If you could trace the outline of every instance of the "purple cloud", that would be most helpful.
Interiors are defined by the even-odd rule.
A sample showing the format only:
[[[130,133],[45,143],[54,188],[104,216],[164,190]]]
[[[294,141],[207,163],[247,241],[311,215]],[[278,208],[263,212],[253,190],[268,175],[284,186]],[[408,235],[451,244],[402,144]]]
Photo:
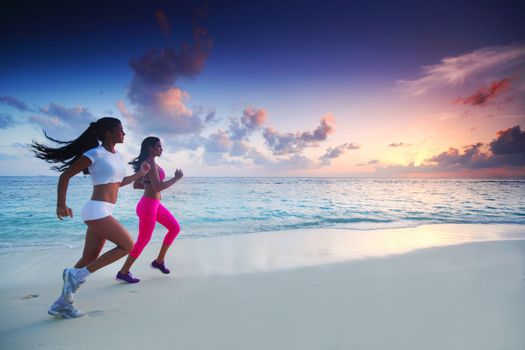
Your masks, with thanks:
[[[195,23],[193,27],[193,41],[191,45],[183,43],[179,48],[173,47],[149,50],[145,55],[138,59],[131,59],[130,64],[134,74],[127,95],[134,108],[133,114],[129,112],[124,115],[128,120],[130,127],[144,132],[144,128],[150,132],[161,134],[199,134],[202,130],[205,124],[198,114],[194,113],[185,105],[190,98],[189,94],[176,86],[177,81],[183,78],[193,79],[203,68],[213,44],[205,29]],[[165,29],[167,21],[164,13],[163,21]]]
[[[497,132],[497,136],[488,146],[488,152],[482,152],[483,143],[479,143],[465,147],[462,154],[456,148],[451,148],[446,152],[442,153],[427,160],[425,163],[443,168],[467,168],[471,169],[486,168],[515,167],[520,167],[525,166],[525,132],[522,132],[519,125],[503,130]]]
[[[48,107],[39,109],[40,111],[51,117],[55,117],[59,119],[62,123],[70,126],[74,126],[80,123],[83,127],[92,122],[98,118],[91,113],[86,107],[74,107],[70,108],[59,105],[54,103],[50,103]]]
[[[330,113],[321,119],[320,126],[318,127],[312,132],[283,133],[283,134],[272,128],[265,128],[263,134],[265,140],[267,145],[274,155],[282,155],[301,152],[304,148],[309,147],[317,146],[320,141],[326,140],[327,136],[335,130],[333,125],[335,121],[334,117]]]
[[[50,103],[48,107],[40,108],[39,110],[42,114],[26,116],[27,121],[41,129],[44,129],[51,137],[63,140],[68,140],[79,135],[75,135],[87,128],[88,124],[98,119],[85,107],[74,107],[70,108],[53,103]]]
[[[499,131],[497,134],[497,138],[493,140],[490,144],[490,148],[493,154],[497,155],[510,154],[525,153],[525,131],[521,131],[520,126],[518,125],[511,128]]]
[[[519,125],[503,130],[497,132],[497,137],[486,146],[480,142],[469,146],[465,146],[461,154],[458,149],[452,148],[425,161],[426,165],[435,166],[440,169],[468,169],[497,168],[508,167],[512,168],[525,166],[525,132],[522,132]],[[486,152],[483,148],[487,148]]]
[[[204,147],[203,160],[207,165],[247,165],[251,163],[257,166],[280,170],[295,169],[301,166],[308,168],[320,167],[321,163],[318,164],[299,153],[307,146],[317,146],[318,142],[325,140],[333,130],[334,119],[332,115],[328,115],[322,118],[318,127],[314,131],[281,134],[271,128],[261,129],[267,120],[267,110],[247,107],[240,118],[230,118],[230,124],[228,130],[219,130],[203,139],[202,146]],[[271,158],[261,152],[247,142],[250,136],[255,132],[262,130],[268,147],[273,154],[280,156],[293,153],[293,156],[286,158]],[[357,145],[350,143],[346,143],[334,149],[330,149],[324,157],[325,163],[349,149],[358,149]],[[287,153],[278,147],[288,147]]]
[[[210,135],[205,145],[205,151],[209,153],[209,152],[220,153],[225,153],[229,152],[231,147],[233,143],[228,132],[219,129],[216,133]]]
[[[251,147],[246,143],[241,140],[242,141],[234,141],[231,147],[230,151],[230,155],[235,157],[242,156],[246,155],[251,149]]]
[[[166,15],[166,13],[162,10],[156,10],[154,14],[158,24],[162,31],[166,36],[169,39],[171,39],[171,24]]]
[[[33,115],[28,117],[28,121],[31,123],[36,124],[40,127],[47,130],[49,128],[59,127],[63,126],[63,124],[59,119],[58,117],[53,117],[37,115]]]
[[[309,169],[317,168],[319,164],[317,164],[308,158],[302,155],[298,154],[294,154],[287,158],[273,159],[267,157],[263,154],[255,149],[251,149],[246,157],[252,160],[254,164],[266,168],[264,169],[279,170],[286,171],[286,170]]]
[[[371,160],[366,164],[371,165],[379,164],[381,162],[378,160]]]
[[[452,147],[448,150],[425,160],[421,166],[415,166],[413,163],[406,166],[391,166],[375,169],[378,173],[388,175],[412,173],[424,173],[429,174],[438,173],[451,174],[449,173],[475,175],[483,172],[492,176],[504,176],[508,174],[512,176],[525,176],[525,133],[521,131],[520,126],[516,126],[503,130],[497,132],[497,137],[488,145],[481,142],[463,147],[462,151]]]
[[[395,143],[395,142],[393,143],[391,143],[387,146],[390,147],[405,147],[410,146],[409,144],[402,142]]]
[[[463,147],[465,148],[462,154],[457,148],[449,148],[449,150],[441,153],[431,158],[425,160],[425,164],[434,165],[440,168],[481,168],[490,167],[490,156],[487,154],[482,152],[483,143],[480,142],[475,144]]]
[[[263,109],[256,109],[252,107],[247,107],[243,112],[242,118],[230,118],[230,125],[228,131],[220,130],[210,135],[204,144],[204,159],[209,164],[217,165],[221,159],[227,164],[231,164],[231,160],[225,157],[228,152],[230,157],[239,157],[247,155],[252,148],[242,140],[247,140],[250,135],[256,130],[260,128],[262,124],[266,121],[266,111]],[[216,154],[209,153],[224,153],[220,157]]]
[[[256,109],[252,107],[248,107],[243,111],[243,115],[239,120],[235,118],[230,118],[230,131],[232,136],[232,140],[236,140],[237,141],[241,140],[246,139],[256,130],[262,127],[262,125],[266,122],[267,116],[266,110],[262,109]]]
[[[244,165],[241,161],[237,160],[232,160],[228,158],[227,158],[225,153],[217,152],[205,152],[202,159],[205,164],[211,166],[236,166],[238,167]]]
[[[357,166],[361,166],[376,165],[380,163],[380,161],[376,159],[372,160],[371,160],[366,163],[361,163],[355,165]]]
[[[178,135],[177,137],[164,139],[163,142],[168,150],[172,151],[189,150],[195,151],[198,149],[203,147],[209,140],[206,138],[199,135]]]
[[[204,124],[207,125],[214,124],[218,122],[219,121],[216,115],[216,110],[214,109],[204,112],[204,108],[200,107],[199,107],[196,112],[196,114],[201,114],[199,113],[203,112],[207,115],[204,118]]]
[[[359,146],[353,143],[345,143],[333,148],[332,147],[328,148],[324,155],[319,158],[321,162],[320,166],[327,166],[331,164],[331,160],[339,157],[344,154],[348,150],[352,150],[359,149]]]
[[[25,102],[12,97],[5,96],[0,98],[0,103],[11,106],[17,109],[21,112],[36,112],[40,114],[21,115],[15,118],[9,114],[4,114],[0,113],[0,128],[4,128],[11,127],[17,124],[24,123],[29,123],[47,131],[51,135],[58,138],[69,138],[73,136],[74,132],[80,131],[86,128],[89,123],[98,119],[85,107],[66,107],[55,103],[51,103],[46,107],[35,109],[29,107]]]
[[[286,159],[280,159],[270,164],[271,168],[279,170],[287,170],[308,169],[315,168],[319,165],[314,162],[308,158],[299,154],[295,154],[290,157]]]
[[[0,96],[0,103],[8,106],[13,107],[22,112],[27,112],[34,111],[33,109],[29,107],[26,103],[17,99],[13,97],[5,96]]]

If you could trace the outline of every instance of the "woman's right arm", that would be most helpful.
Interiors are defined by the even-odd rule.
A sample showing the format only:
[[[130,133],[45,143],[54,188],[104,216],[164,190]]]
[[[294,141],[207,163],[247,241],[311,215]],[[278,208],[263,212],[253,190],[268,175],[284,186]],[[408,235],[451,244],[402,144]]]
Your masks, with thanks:
[[[183,171],[177,168],[174,177],[166,181],[160,181],[160,179],[158,173],[158,167],[159,166],[155,165],[151,168],[155,170],[153,170],[151,176],[150,175],[151,184],[153,188],[156,192],[160,192],[166,189],[171,186],[178,181],[183,177]]]
[[[67,206],[66,201],[66,197],[69,181],[69,179],[91,165],[91,160],[84,156],[82,156],[60,175],[57,188],[57,207],[56,212],[57,216],[61,221],[63,217],[69,216],[73,218],[73,211]]]

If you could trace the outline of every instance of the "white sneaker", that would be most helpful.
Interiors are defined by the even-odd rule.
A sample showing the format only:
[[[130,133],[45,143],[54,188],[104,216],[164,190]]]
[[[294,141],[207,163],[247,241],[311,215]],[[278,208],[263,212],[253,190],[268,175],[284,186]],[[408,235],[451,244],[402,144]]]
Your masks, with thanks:
[[[77,318],[85,316],[86,314],[79,310],[74,307],[73,304],[67,303],[69,304],[64,305],[60,303],[56,302],[48,309],[48,314],[55,317],[61,317],[65,319]]]
[[[73,304],[74,293],[78,290],[79,286],[85,281],[79,281],[76,277],[75,270],[77,269],[71,268],[66,268],[63,272],[63,281],[64,281],[62,293],[66,301]]]

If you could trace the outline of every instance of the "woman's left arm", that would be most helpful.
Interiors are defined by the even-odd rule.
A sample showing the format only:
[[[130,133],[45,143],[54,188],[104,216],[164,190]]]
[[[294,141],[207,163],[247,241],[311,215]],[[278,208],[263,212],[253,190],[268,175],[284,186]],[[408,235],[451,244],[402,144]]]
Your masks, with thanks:
[[[141,178],[137,179],[133,182],[133,188],[136,189],[144,189],[145,187],[144,188],[144,184],[141,179]]]
[[[151,167],[147,162],[143,162],[139,171],[133,175],[124,177],[122,181],[120,183],[120,187],[122,187],[134,182],[142,177],[146,174],[148,173],[151,168]]]

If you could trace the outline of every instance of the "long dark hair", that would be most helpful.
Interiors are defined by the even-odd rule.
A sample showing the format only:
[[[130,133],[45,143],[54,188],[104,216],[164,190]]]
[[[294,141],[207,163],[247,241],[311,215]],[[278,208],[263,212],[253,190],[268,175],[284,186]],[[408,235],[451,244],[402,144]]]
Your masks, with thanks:
[[[116,127],[121,124],[120,120],[112,117],[104,117],[94,122],[90,123],[89,127],[76,139],[71,141],[62,141],[52,138],[44,131],[44,136],[49,140],[65,146],[54,148],[50,147],[38,142],[34,141],[29,145],[37,158],[42,159],[49,163],[63,163],[50,168],[52,169],[61,172],[67,169],[72,164],[81,157],[83,153],[90,149],[97,147],[99,145],[99,141],[103,142],[107,131],[111,131]],[[84,174],[90,174],[87,168],[82,170]]]
[[[161,142],[159,138],[152,136],[148,136],[150,137],[147,137],[142,141],[141,148],[139,156],[134,159],[130,162],[128,164],[132,165],[133,168],[135,172],[138,172],[141,166],[142,162],[146,160],[149,156],[149,148],[154,146],[157,142]]]

